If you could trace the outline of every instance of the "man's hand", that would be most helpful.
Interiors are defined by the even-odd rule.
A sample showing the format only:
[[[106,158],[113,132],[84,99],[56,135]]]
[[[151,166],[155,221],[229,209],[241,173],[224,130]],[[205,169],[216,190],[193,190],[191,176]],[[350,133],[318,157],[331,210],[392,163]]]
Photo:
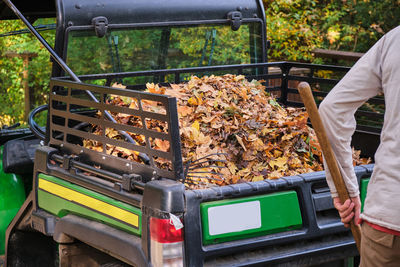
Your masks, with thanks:
[[[358,225],[360,214],[361,208],[361,204],[359,196],[348,199],[347,199],[342,205],[340,199],[337,197],[333,198],[333,202],[335,207],[338,211],[341,218],[341,220],[345,227],[349,227],[350,223],[350,222],[354,217],[354,221],[355,225]]]

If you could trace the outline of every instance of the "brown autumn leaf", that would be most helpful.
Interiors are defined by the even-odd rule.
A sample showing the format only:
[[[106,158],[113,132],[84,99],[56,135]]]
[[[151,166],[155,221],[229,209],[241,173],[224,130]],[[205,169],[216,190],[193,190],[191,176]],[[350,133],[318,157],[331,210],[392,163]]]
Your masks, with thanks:
[[[111,86],[111,87],[123,89],[126,89],[126,86],[122,84],[118,83],[113,83]]]
[[[178,113],[180,117],[184,117],[192,113],[193,113],[194,110],[192,110],[194,109],[188,106],[179,106],[178,109]]]
[[[152,83],[148,83],[147,82],[146,87],[150,93],[159,94],[164,94],[165,92],[165,88],[163,87],[160,88],[157,84]]]
[[[269,163],[269,164],[271,167],[281,171],[287,169],[288,158],[284,156],[283,156],[276,159],[271,160]]]
[[[166,152],[168,152],[170,148],[170,142],[167,140],[162,140],[157,138],[157,139],[154,140],[155,145],[155,149],[160,150]]]
[[[251,179],[253,181],[251,182],[261,181],[265,179],[263,175],[259,175],[255,176]]]
[[[353,165],[354,166],[360,165],[369,164],[372,162],[371,158],[362,158],[360,157],[361,153],[361,150],[357,150],[353,147],[352,149]]]
[[[242,138],[237,135],[235,135],[236,138],[238,142],[242,147],[244,151],[248,151],[247,150],[245,146]]]

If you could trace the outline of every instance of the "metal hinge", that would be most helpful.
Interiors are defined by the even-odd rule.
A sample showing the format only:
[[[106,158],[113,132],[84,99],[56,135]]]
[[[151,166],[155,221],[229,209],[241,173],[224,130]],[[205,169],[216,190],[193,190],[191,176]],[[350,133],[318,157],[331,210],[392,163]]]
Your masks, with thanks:
[[[64,155],[63,158],[63,162],[62,164],[64,169],[68,171],[72,168],[72,162],[73,160],[78,162],[79,158],[78,156],[70,155]]]
[[[140,188],[144,187],[142,176],[137,174],[123,174],[122,177],[122,181],[121,186],[122,184],[122,189],[129,192],[131,191],[139,185],[141,185]]]

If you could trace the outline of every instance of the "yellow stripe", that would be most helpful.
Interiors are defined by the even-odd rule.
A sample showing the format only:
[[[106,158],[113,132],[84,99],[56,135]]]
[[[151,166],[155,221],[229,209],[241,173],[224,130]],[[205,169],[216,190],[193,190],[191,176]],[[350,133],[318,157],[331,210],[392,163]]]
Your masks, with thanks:
[[[122,221],[132,225],[138,228],[138,215],[132,213],[125,210],[88,196],[78,192],[43,179],[39,179],[39,188],[44,190],[48,192],[61,197],[64,199],[75,202],[92,209],[108,215]]]

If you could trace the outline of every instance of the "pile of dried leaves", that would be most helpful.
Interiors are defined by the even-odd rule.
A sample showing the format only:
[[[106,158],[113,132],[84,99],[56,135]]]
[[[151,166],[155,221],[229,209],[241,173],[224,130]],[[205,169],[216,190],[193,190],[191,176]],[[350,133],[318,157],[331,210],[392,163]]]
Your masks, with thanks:
[[[223,176],[208,174],[211,179],[199,178],[192,174],[187,185],[193,188],[197,188],[214,184],[222,185],[276,178],[323,170],[321,150],[313,129],[307,125],[308,114],[303,108],[282,107],[270,94],[265,92],[265,87],[258,81],[254,80],[250,82],[242,75],[237,76],[228,74],[223,76],[207,76],[200,78],[193,76],[188,83],[172,84],[168,87],[160,87],[154,84],[146,84],[149,92],[173,96],[177,98],[182,150],[184,161],[194,161],[212,154],[214,159],[227,160],[224,164],[225,168],[218,168],[218,172]],[[121,120],[120,114],[112,114],[117,121],[137,126],[134,119],[125,117]],[[359,151],[353,151],[354,163],[366,165],[367,161],[359,157]],[[110,102],[116,105],[133,105],[120,98],[115,98]],[[159,140],[158,149],[168,151],[170,145]],[[138,155],[125,153],[125,157],[136,161]],[[110,138],[118,137],[118,133],[106,133]],[[162,130],[165,125],[151,125]],[[136,140],[141,143],[145,140]],[[206,172],[211,170],[202,170]]]

